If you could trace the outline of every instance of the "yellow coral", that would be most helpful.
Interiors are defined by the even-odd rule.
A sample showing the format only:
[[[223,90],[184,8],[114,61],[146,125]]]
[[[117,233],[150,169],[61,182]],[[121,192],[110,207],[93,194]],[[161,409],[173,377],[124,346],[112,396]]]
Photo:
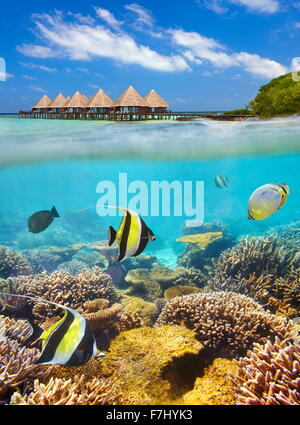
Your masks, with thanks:
[[[230,378],[229,373],[230,372],[234,374],[237,370],[237,366],[234,361],[221,358],[216,358],[209,367],[204,370],[204,376],[196,379],[193,390],[190,391],[183,395],[182,399],[177,400],[178,404],[195,405],[224,405],[235,404],[236,399],[234,393],[234,386]]]
[[[168,400],[177,398],[184,390],[185,384],[191,374],[195,373],[195,363],[202,349],[202,344],[195,339],[195,332],[180,326],[171,326],[167,325],[159,328],[144,327],[130,330],[120,334],[113,340],[109,351],[101,361],[103,373],[110,377],[118,379],[118,384],[123,394],[127,397],[138,394],[139,404],[165,404]]]
[[[124,296],[122,300],[122,304],[125,312],[132,316],[139,316],[142,322],[145,326],[151,325],[159,313],[157,306],[153,302],[148,302],[138,297]]]
[[[167,289],[164,293],[164,297],[168,300],[169,300],[175,297],[180,296],[186,295],[194,293],[201,292],[201,289],[198,288],[193,286],[181,285],[176,285],[178,286],[171,287]]]
[[[176,239],[176,241],[195,244],[201,249],[205,249],[207,246],[216,241],[222,238],[223,234],[222,232],[210,232],[208,233],[204,233],[187,235]]]

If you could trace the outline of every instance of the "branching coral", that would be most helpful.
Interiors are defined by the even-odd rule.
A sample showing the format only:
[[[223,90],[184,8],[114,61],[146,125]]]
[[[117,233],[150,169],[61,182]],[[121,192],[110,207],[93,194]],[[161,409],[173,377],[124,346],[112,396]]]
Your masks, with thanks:
[[[28,262],[21,254],[10,249],[4,246],[0,246],[0,278],[6,279],[11,276],[28,275],[33,274],[33,270]]]
[[[196,332],[198,338],[207,348],[211,350],[213,356],[227,356],[230,358],[245,354],[247,349],[251,348],[254,342],[264,343],[269,339],[273,339],[277,336],[281,336],[289,325],[288,319],[265,312],[261,306],[251,299],[242,295],[230,292],[213,292],[209,293],[201,293],[183,296],[174,298],[165,305],[156,323],[156,326],[171,324],[175,325],[182,324]]]
[[[39,366],[34,364],[40,353],[37,349],[33,348],[29,349],[22,346],[16,341],[6,337],[6,338],[0,340],[0,401],[6,400],[10,395],[13,390],[24,388],[25,386],[36,378],[44,378],[51,368],[43,366]]]
[[[300,302],[299,293],[300,271],[295,270],[296,264],[295,256],[290,250],[286,250],[284,246],[280,247],[277,240],[273,237],[247,237],[241,239],[238,245],[223,252],[215,264],[215,274],[209,285],[210,289],[216,291],[235,291],[250,296],[274,312],[282,308],[282,302],[286,307],[286,314],[290,317],[294,317],[299,309]]]
[[[274,344],[269,341],[264,345],[254,344],[253,350],[248,353],[246,357],[240,359],[238,363],[238,373],[232,379],[235,385],[235,390],[238,396],[237,404],[272,405],[300,405],[300,347],[299,340],[295,340],[292,334],[283,339],[276,337]]]
[[[125,398],[121,392],[115,386],[111,381],[100,380],[95,378],[90,381],[85,381],[84,375],[78,376],[76,375],[73,380],[69,379],[51,378],[47,384],[40,383],[37,378],[34,382],[34,391],[27,395],[23,396],[19,393],[14,393],[11,399],[10,405],[117,405],[132,404],[131,400]]]
[[[45,272],[38,275],[17,277],[11,280],[15,293],[20,294],[43,298],[47,300],[69,306],[80,312],[83,312],[83,304],[87,301],[99,298],[104,298],[108,300],[112,303],[116,302],[117,296],[115,290],[112,284],[110,276],[101,272],[99,268],[95,267],[93,268],[84,270],[76,276],[74,276],[64,271],[57,271],[48,276]],[[61,309],[56,308],[51,305],[43,303],[35,302],[32,311],[37,320],[44,321],[47,316],[50,317],[61,313]]]

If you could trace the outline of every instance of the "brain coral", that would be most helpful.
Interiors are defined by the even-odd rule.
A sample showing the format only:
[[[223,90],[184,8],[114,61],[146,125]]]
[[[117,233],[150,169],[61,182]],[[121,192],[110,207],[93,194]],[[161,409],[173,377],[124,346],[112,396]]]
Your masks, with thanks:
[[[238,372],[232,379],[235,386],[235,390],[237,394],[237,404],[266,405],[300,405],[300,349],[299,338],[297,342],[291,335],[283,339],[276,337],[274,344],[269,341],[264,345],[254,344],[253,350],[248,353],[246,357],[242,358],[237,362],[238,366]]]
[[[231,292],[213,292],[209,293],[198,293],[174,298],[168,302],[162,311],[157,321],[155,326],[160,326],[168,324],[176,325],[182,324],[196,332],[198,338],[204,345],[204,346],[212,351],[214,357],[227,356],[231,358],[237,356],[245,354],[247,350],[256,342],[265,343],[270,337],[274,339],[276,335],[280,336],[285,332],[285,328],[291,323],[288,319],[282,317],[276,316],[264,311],[262,307],[249,297]]]
[[[21,254],[10,249],[4,246],[0,246],[0,278],[6,279],[11,276],[25,275],[29,275],[33,274],[33,270],[28,262]]]

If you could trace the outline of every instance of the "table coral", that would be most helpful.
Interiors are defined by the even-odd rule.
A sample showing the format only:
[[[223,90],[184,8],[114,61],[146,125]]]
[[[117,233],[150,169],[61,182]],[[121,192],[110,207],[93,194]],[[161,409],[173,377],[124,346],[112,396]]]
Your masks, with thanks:
[[[161,326],[167,324],[176,325],[182,324],[196,332],[198,338],[211,353],[214,357],[221,356],[232,358],[246,353],[247,349],[251,348],[254,342],[264,343],[269,339],[282,335],[291,323],[288,319],[268,313],[258,304],[250,298],[242,295],[231,292],[219,292],[203,293],[188,295],[174,298],[168,302],[162,311],[157,321],[155,326]]]
[[[167,289],[164,293],[164,297],[168,300],[169,300],[178,296],[181,296],[199,292],[201,291],[201,289],[194,286],[180,285],[176,285],[178,286],[171,287]]]
[[[195,339],[195,333],[183,327],[177,326],[164,326],[159,328],[144,327],[123,332],[113,340],[109,351],[101,361],[103,373],[110,377],[117,379],[120,387],[125,396],[137,396],[140,404],[162,404],[168,400],[177,397],[186,390],[186,386],[192,386],[197,368],[198,356],[202,349],[202,344]]]
[[[28,275],[33,274],[33,270],[28,262],[21,254],[10,249],[4,246],[0,246],[0,278],[6,279],[11,276]]]
[[[242,358],[237,362],[238,368],[237,374],[232,376],[232,380],[235,385],[235,390],[237,394],[237,404],[256,405],[300,405],[300,342],[293,337],[293,332],[284,339],[276,338],[274,343],[268,342],[264,345],[258,344],[254,344],[253,350],[248,352],[246,357]]]
[[[193,244],[196,244],[198,248],[203,249],[207,248],[207,246],[216,241],[222,238],[223,235],[222,232],[207,232],[209,233],[192,234],[183,236],[175,240],[178,242],[181,242]]]

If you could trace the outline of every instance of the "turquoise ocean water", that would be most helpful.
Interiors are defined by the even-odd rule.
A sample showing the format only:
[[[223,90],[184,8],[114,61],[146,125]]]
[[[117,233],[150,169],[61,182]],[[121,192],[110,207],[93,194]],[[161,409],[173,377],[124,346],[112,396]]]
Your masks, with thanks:
[[[203,182],[204,198],[201,207],[205,223],[220,220],[227,225],[235,236],[263,233],[271,227],[299,220],[300,210],[300,117],[285,118],[261,121],[227,122],[200,120],[189,122],[160,122],[122,123],[23,119],[1,116],[0,121],[0,234],[1,244],[19,250],[48,245],[66,245],[71,243],[100,241],[107,238],[107,228],[110,224],[118,226],[119,217],[99,217],[95,208],[85,209],[94,206],[102,195],[96,192],[99,182],[108,181],[115,185],[115,201],[117,205],[127,197],[128,201],[139,192],[129,194],[120,183],[120,173],[126,174],[127,184],[138,181],[148,190],[147,199],[145,221],[157,236],[157,240],[148,245],[145,254],[156,254],[164,264],[175,267],[177,254],[185,247],[175,239],[182,236],[185,220],[192,219],[183,213],[177,217],[174,213],[174,192],[170,197],[170,216],[163,216],[162,212],[151,217],[151,204],[158,201],[151,196],[151,183],[165,181],[169,183],[176,181],[183,189],[184,181],[193,182],[192,203],[196,205],[196,181]],[[279,212],[262,222],[248,221],[247,204],[250,195],[258,187],[268,182],[280,183],[285,182],[290,186],[291,192],[286,204]],[[55,205],[61,217],[41,235],[30,235],[27,230],[27,217],[36,211],[50,208]],[[229,178],[228,188],[218,189],[214,183],[215,176],[220,174]],[[186,202],[183,190],[182,203]]]

